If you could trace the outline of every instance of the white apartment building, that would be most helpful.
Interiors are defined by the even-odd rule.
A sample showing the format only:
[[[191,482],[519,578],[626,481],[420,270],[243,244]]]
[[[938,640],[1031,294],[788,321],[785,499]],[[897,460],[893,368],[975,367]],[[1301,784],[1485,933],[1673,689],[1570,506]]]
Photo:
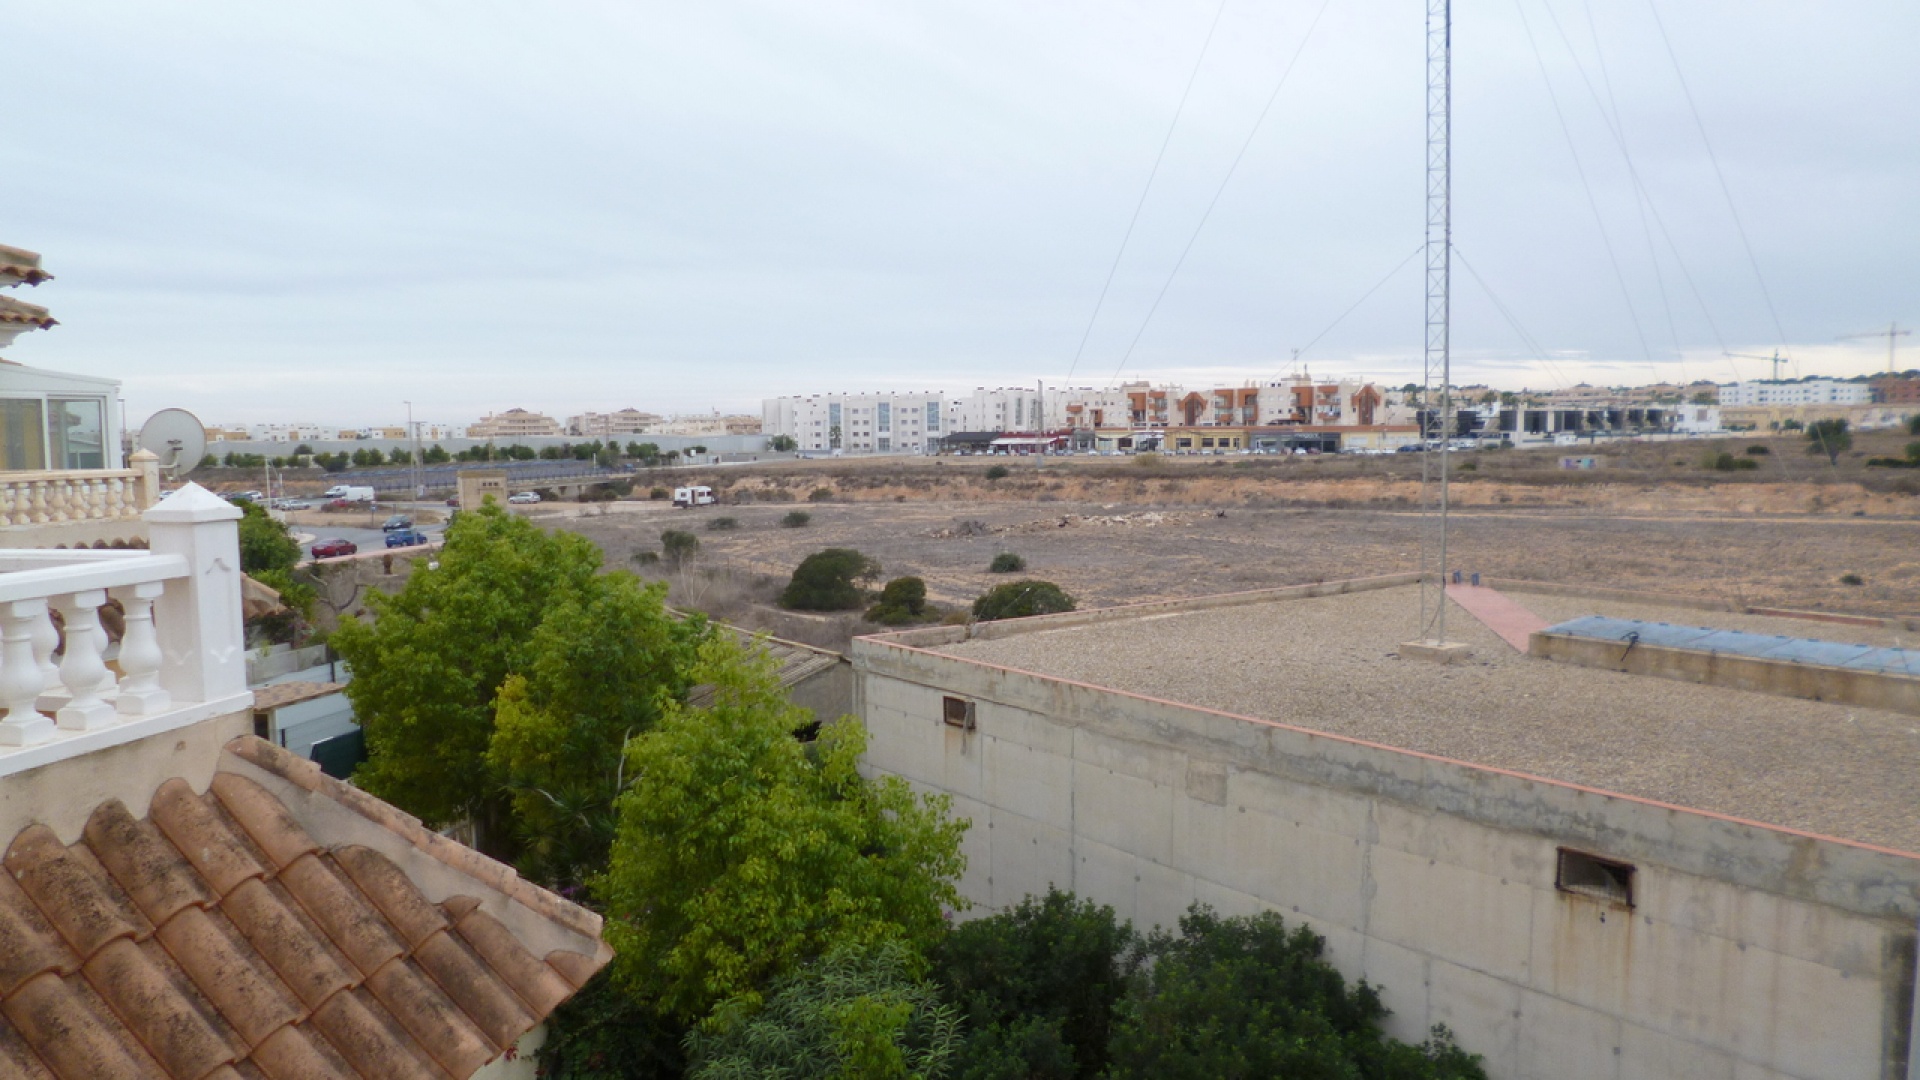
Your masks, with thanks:
[[[612,413],[604,414],[591,411],[569,417],[566,423],[567,434],[575,436],[601,438],[642,434],[655,428],[663,420],[659,415],[645,412],[629,407]]]
[[[951,430],[948,405],[942,394],[927,392],[786,396],[763,400],[762,432],[769,436],[785,435],[794,439],[802,452],[893,453],[927,453]]]
[[[1719,393],[1719,404],[1724,407],[1797,405],[1863,405],[1871,403],[1871,386],[1864,382],[1847,382],[1828,379],[1808,379],[1801,381],[1783,381],[1759,380],[1742,382],[1721,386]]]

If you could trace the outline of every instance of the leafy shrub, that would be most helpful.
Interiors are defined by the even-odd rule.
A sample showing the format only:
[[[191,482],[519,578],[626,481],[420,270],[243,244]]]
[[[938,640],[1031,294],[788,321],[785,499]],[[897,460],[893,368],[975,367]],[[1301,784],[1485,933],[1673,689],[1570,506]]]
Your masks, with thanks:
[[[1751,458],[1737,458],[1731,453],[1723,452],[1710,459],[1710,467],[1717,471],[1734,471],[1753,470],[1759,468],[1759,463]]]
[[[649,492],[649,499],[660,501],[668,500],[671,496],[671,492],[666,487],[652,487]]]
[[[1150,470],[1158,468],[1164,463],[1164,459],[1160,453],[1150,451],[1137,454],[1133,459],[1133,464],[1137,467]]]
[[[804,511],[794,510],[783,516],[780,520],[780,526],[787,528],[798,528],[807,526],[811,520],[811,515]]]
[[[693,533],[681,530],[669,529],[663,531],[661,535],[662,554],[667,560],[677,566],[694,557],[698,552],[700,545],[699,539]]]
[[[648,550],[642,550],[633,552],[632,559],[636,564],[645,566],[658,564],[661,560],[660,552]]]
[[[1118,1013],[1105,1077],[1120,1080],[1166,1077],[1283,1076],[1358,1076],[1437,1080],[1485,1080],[1478,1057],[1457,1049],[1445,1028],[1436,1026],[1431,1040],[1416,1047],[1385,1038],[1381,1024],[1389,1012],[1366,982],[1349,991],[1342,976],[1323,959],[1324,940],[1303,926],[1289,931],[1281,917],[1273,912],[1225,920],[1198,903],[1181,919],[1179,937],[1157,930],[1143,948],[1145,958]]]
[[[738,520],[728,515],[711,519],[707,524],[708,531],[731,531],[738,528]]]
[[[813,1076],[856,1077],[943,1077],[960,1039],[957,1012],[942,1002],[933,983],[913,977],[919,960],[902,942],[888,941],[861,947],[845,946],[775,982],[763,1006],[739,999],[721,1006],[709,1027],[698,1029],[691,1040],[694,1060],[688,1080],[730,1080],[737,1077]]]
[[[1864,586],[1864,580],[1859,575],[1852,573],[1848,573],[1843,575],[1839,578],[1839,582],[1844,585],[1853,586]]]
[[[1001,552],[994,557],[989,566],[989,572],[996,573],[1013,573],[1025,570],[1027,565],[1025,560],[1017,554],[1010,552]]]
[[[985,479],[990,481],[1002,479],[1010,475],[1010,471],[1005,465],[995,464],[987,469],[985,473]]]
[[[880,572],[880,563],[868,556],[850,548],[828,548],[810,555],[799,564],[779,599],[781,607],[797,610],[830,611],[858,609],[864,603],[864,595],[860,583],[876,578]]]
[[[927,620],[931,613],[926,601],[926,587],[922,578],[911,576],[892,579],[884,587],[878,602],[865,613],[866,620],[892,626]]]
[[[999,585],[983,594],[974,601],[972,611],[976,620],[986,621],[1071,611],[1076,608],[1072,598],[1053,583],[1041,580],[1024,580]]]
[[[1747,447],[1745,453],[1749,456],[1766,456],[1770,455],[1770,448],[1762,444],[1755,444]]]
[[[829,501],[833,499],[835,494],[832,489],[824,487],[819,487],[812,490],[808,496],[808,501],[816,503]]]
[[[1905,421],[1905,427],[1908,434],[1916,436],[1920,436],[1920,412],[1907,417]]]
[[[950,1001],[960,1009],[970,1034],[958,1057],[955,1072],[964,1076],[1027,1077],[1045,1080],[1098,1076],[1107,1065],[1107,1049],[1116,1008],[1140,962],[1141,941],[1130,925],[1117,919],[1113,910],[1051,888],[1044,897],[1027,896],[1015,909],[958,925],[932,952],[934,975]]]
[[[1462,463],[1456,471],[1464,473],[1477,471],[1479,463],[1471,461]]]

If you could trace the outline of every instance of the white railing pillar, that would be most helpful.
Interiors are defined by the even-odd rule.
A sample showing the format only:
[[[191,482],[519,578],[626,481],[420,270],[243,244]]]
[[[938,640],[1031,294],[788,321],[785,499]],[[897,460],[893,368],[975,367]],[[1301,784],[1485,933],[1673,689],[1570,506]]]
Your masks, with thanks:
[[[160,459],[151,451],[141,448],[128,457],[128,466],[139,474],[132,484],[130,518],[159,503],[160,481]]]
[[[197,484],[190,483],[142,515],[149,527],[151,553],[182,556],[187,564],[187,577],[170,583],[154,604],[155,627],[161,641],[160,684],[176,702],[210,701],[246,692],[246,682],[237,522],[242,515],[237,508]]]
[[[99,618],[99,608],[107,598],[103,589],[90,589],[68,595],[59,604],[64,620],[65,654],[59,669],[61,680],[71,695],[70,701],[56,712],[56,722],[60,728],[68,730],[88,730],[115,721],[115,707],[101,697],[102,684],[112,677],[104,662],[105,633]]]
[[[35,628],[48,622],[48,609],[45,599],[10,601],[0,605],[0,706],[6,709],[5,719],[0,721],[0,746],[26,746],[46,741],[55,733],[54,722],[37,711],[37,700],[46,683],[35,655]]]
[[[171,704],[171,695],[161,686],[159,674],[163,661],[163,653],[157,638],[153,621],[154,600],[165,594],[164,582],[149,582],[115,590],[114,595],[121,601],[125,614],[125,624],[119,656],[119,665],[125,677],[119,688],[117,710],[123,715],[151,715],[165,710]]]

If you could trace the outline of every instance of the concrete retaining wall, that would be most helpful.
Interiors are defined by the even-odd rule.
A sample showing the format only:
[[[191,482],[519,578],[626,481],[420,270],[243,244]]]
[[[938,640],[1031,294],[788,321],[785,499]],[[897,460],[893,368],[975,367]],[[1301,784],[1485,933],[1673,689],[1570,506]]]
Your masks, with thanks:
[[[1920,679],[1912,675],[1844,668],[1641,643],[1626,647],[1617,642],[1536,630],[1529,638],[1529,654],[1539,658],[1596,668],[1805,699],[1850,704],[1865,708],[1920,714]]]
[[[956,813],[971,819],[963,892],[976,903],[998,909],[1054,884],[1113,906],[1140,925],[1170,925],[1196,900],[1233,914],[1271,908],[1327,937],[1332,961],[1348,976],[1381,985],[1395,1036],[1415,1041],[1443,1022],[1502,1079],[1693,1077],[1751,1080],[1908,1077],[1920,871],[1918,858],[926,652],[904,642],[956,634],[952,628],[854,641],[856,704],[870,731],[868,767],[953,796]],[[1557,889],[1556,870],[1563,846],[1634,865],[1632,907]],[[941,705],[949,694],[974,703],[974,730],[945,725]]]

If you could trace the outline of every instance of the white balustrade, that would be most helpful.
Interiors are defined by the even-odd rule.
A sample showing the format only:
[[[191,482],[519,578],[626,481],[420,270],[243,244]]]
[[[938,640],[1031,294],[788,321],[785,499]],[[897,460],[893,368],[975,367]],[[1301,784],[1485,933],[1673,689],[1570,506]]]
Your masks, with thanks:
[[[251,700],[246,689],[236,509],[195,484],[145,513],[152,550],[0,550],[0,767],[0,777],[50,761],[245,708]],[[115,652],[99,617],[110,596],[124,611],[124,630]],[[42,496],[28,496],[30,505],[59,513],[59,506]],[[106,502],[114,488],[103,478],[94,491]]]
[[[106,470],[70,470],[10,473],[0,477],[0,526],[24,526],[86,521],[105,522],[138,520],[146,506],[158,498],[157,475],[149,478],[141,468]]]

